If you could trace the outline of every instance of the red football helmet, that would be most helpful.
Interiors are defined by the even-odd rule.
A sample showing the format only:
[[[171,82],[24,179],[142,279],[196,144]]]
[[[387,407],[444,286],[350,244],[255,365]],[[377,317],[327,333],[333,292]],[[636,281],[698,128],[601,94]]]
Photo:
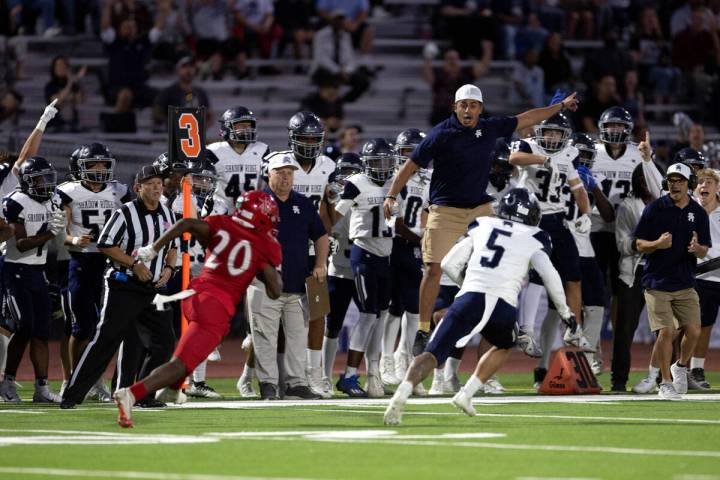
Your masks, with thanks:
[[[237,218],[250,224],[259,231],[265,233],[271,232],[276,228],[280,220],[279,209],[277,204],[273,197],[267,193],[259,191],[244,192],[237,200],[235,209],[233,215]]]

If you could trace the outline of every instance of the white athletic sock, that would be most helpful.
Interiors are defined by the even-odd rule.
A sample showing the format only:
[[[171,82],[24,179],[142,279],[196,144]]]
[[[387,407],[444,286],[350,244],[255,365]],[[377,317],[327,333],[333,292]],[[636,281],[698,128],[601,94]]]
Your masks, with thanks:
[[[382,349],[384,330],[384,325],[381,321],[377,321],[373,329],[370,334],[366,352],[366,357],[372,360],[380,360]],[[382,319],[386,315],[386,311],[382,311],[380,318]]]
[[[542,295],[544,291],[544,287],[533,283],[529,283],[522,291],[520,297],[520,305],[518,323],[521,329],[532,336],[534,333],[535,322]]]
[[[590,345],[595,347],[596,351],[599,349],[600,341],[600,337],[602,326],[605,308],[600,306],[585,306],[583,309],[584,318],[582,327],[584,335],[590,344]],[[602,354],[585,352],[585,356],[590,363],[597,359],[602,359]]]
[[[445,369],[443,368],[436,368],[434,369],[434,373],[433,384],[435,380],[443,381],[444,382],[446,377],[445,374]]]
[[[473,374],[466,383],[463,388],[469,397],[473,397],[478,390],[483,386],[483,382],[481,382],[479,378]]]
[[[655,367],[651,365],[650,364],[648,378],[655,380],[659,374],[660,370],[660,368],[659,367]]]
[[[412,393],[414,386],[410,381],[404,380],[399,385],[393,397],[394,399],[399,401],[405,403]]]
[[[320,368],[322,360],[322,350],[316,350],[306,349],[307,362],[308,368]]]
[[[419,320],[419,314],[410,313],[406,312],[403,316],[406,318],[405,327],[406,332],[405,337],[405,342],[404,347],[406,352],[410,353],[412,352],[416,334],[418,330]]]
[[[194,383],[204,382],[206,378],[207,359],[198,365],[192,374],[192,379]]]
[[[690,366],[691,369],[699,368],[704,369],[704,366],[705,358],[693,357],[691,357]]]
[[[385,355],[392,354],[395,348],[395,344],[400,326],[400,317],[391,315],[388,311],[386,315],[381,315],[381,320],[384,327],[384,331],[382,341],[382,353]]]
[[[379,376],[380,372],[379,365],[379,360],[366,358],[367,370],[367,372],[368,376],[373,375],[375,375]]]
[[[368,313],[360,312],[356,323],[350,335],[350,350],[361,352],[366,352],[373,329],[378,320],[377,315],[373,313]]]
[[[345,373],[345,378],[348,378],[352,376],[357,374],[357,368],[355,367],[346,366]]]
[[[554,310],[549,310],[542,324],[540,336],[540,345],[542,352],[542,357],[539,363],[539,367],[546,369],[548,369],[554,341],[556,337],[560,320],[559,314]]]
[[[446,361],[444,369],[445,373],[445,379],[448,380],[457,373],[459,367],[462,360],[452,357],[448,357]]]
[[[324,337],[323,341],[322,352],[322,363],[325,377],[332,380],[333,376],[332,373],[338,347],[338,339],[334,338]]]

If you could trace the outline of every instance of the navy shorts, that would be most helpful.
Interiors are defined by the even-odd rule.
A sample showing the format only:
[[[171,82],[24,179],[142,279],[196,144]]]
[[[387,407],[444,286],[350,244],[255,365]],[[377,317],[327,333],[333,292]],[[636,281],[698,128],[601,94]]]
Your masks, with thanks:
[[[73,253],[70,260],[68,285],[70,310],[72,317],[72,336],[80,340],[86,340],[92,337],[99,319],[102,302],[103,288],[104,284],[103,275],[107,265],[107,257],[100,253]]]
[[[381,311],[388,309],[390,297],[391,280],[389,257],[381,257],[368,252],[357,245],[353,245],[350,258],[358,300],[359,311],[363,313],[374,313],[378,316]]]
[[[325,335],[329,338],[337,338],[342,328],[346,314],[350,304],[351,299],[355,299],[356,303],[358,303],[355,286],[353,280],[332,276],[328,276],[328,287],[330,303],[330,312],[326,318],[326,324]]]
[[[395,238],[390,259],[391,273],[391,290],[390,313],[395,316],[401,316],[405,311],[416,315],[419,311],[419,289],[423,273],[422,255],[420,247],[411,245],[401,238]]]
[[[457,341],[469,334],[482,319],[486,305],[486,297],[484,293],[469,292],[457,297],[433,333],[426,350],[436,358],[438,365],[443,364],[454,349]],[[486,324],[480,332],[487,341],[498,348],[507,349],[515,346],[515,326],[517,318],[517,308],[499,298]]]
[[[439,293],[436,299],[433,311],[436,312],[450,307],[454,301],[457,294],[460,290],[460,288],[456,286],[440,285]]]
[[[703,327],[715,325],[720,305],[720,282],[697,279],[695,288],[698,294],[699,298],[701,317],[701,326]]]
[[[582,301],[584,306],[599,306],[604,307],[605,303],[605,289],[603,276],[597,261],[594,257],[580,257],[580,266],[582,274]]]
[[[5,262],[3,268],[3,278],[9,310],[18,331],[27,333],[32,338],[47,341],[50,335],[51,313],[51,305],[47,283],[44,273],[45,265],[29,265],[18,263]]]
[[[564,224],[564,213],[559,213],[550,215],[543,215],[539,227],[550,235],[552,243],[552,252],[550,256],[551,262],[558,272],[563,282],[568,282],[581,281],[582,277],[580,266],[580,258],[575,241],[571,233]],[[532,282],[537,283],[534,278],[530,277]]]

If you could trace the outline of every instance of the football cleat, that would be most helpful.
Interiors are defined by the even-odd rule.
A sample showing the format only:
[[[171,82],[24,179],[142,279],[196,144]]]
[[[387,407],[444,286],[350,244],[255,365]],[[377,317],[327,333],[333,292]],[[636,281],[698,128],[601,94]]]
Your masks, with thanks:
[[[260,395],[262,400],[279,400],[280,398],[278,392],[278,387],[271,383],[264,382],[260,382]]]
[[[16,384],[14,381],[6,379],[0,382],[0,397],[6,402],[16,403],[21,401],[21,399],[17,393]]]
[[[422,383],[418,383],[413,389],[412,394],[414,396],[423,397],[427,396],[427,391],[426,391],[424,386]]]
[[[392,397],[392,398],[384,414],[384,424],[390,426],[396,426],[401,424],[405,401],[396,395]]]
[[[236,387],[242,398],[254,398],[258,397],[258,393],[254,389],[251,375],[241,375],[236,384]]]
[[[368,398],[380,398],[384,397],[385,393],[383,386],[383,382],[378,374],[371,374],[367,376],[365,388]]]
[[[382,355],[380,362],[380,372],[381,379],[384,384],[391,385],[398,385],[401,381],[396,375],[395,364],[393,356],[388,354],[389,355]]]
[[[46,386],[36,387],[35,391],[33,395],[33,403],[61,403],[62,397],[51,391],[47,385]]]
[[[658,391],[658,395],[661,399],[668,400],[672,400],[674,401],[682,399],[682,396],[674,389],[673,383],[667,382],[669,383],[661,383]]]
[[[304,400],[314,400],[322,398],[319,394],[317,394],[311,390],[308,386],[304,385],[297,385],[295,386],[288,386],[285,391],[283,398],[285,399]]]
[[[677,362],[672,364],[670,369],[673,381],[672,384],[676,392],[681,395],[686,394],[688,390],[688,368],[679,366]]]
[[[540,358],[542,355],[542,351],[540,347],[535,340],[533,336],[526,332],[520,329],[517,336],[516,341],[518,348],[525,354],[530,357],[535,358]]]
[[[707,390],[711,388],[710,383],[706,380],[703,368],[693,368],[688,376],[689,389]]]
[[[472,417],[477,415],[476,411],[472,404],[472,400],[471,396],[467,395],[464,389],[462,389],[452,398],[451,403],[455,406],[461,410],[467,415]]]
[[[484,384],[484,393],[494,395],[499,395],[505,393],[505,389],[499,381],[495,375],[491,376]]]
[[[358,375],[353,375],[349,377],[345,377],[345,375],[341,374],[337,383],[336,384],[336,389],[346,394],[351,397],[358,398],[367,398],[368,396],[367,392],[360,387]]]
[[[313,392],[323,398],[327,399],[332,397],[332,391],[328,392],[322,378],[322,367],[309,367],[306,371],[306,375],[309,387]]]
[[[205,398],[209,398],[218,399],[223,397],[218,393],[210,386],[203,382],[192,382],[187,390],[187,395],[192,397]]]
[[[332,398],[335,394],[332,382],[328,377],[323,377],[322,380],[322,386],[324,394],[323,393],[323,398]]]
[[[132,408],[135,402],[134,396],[130,390],[126,388],[118,389],[114,394],[113,397],[118,409],[118,417],[117,422],[120,427],[125,428],[133,428],[132,413]]]
[[[586,352],[595,352],[595,347],[591,345],[587,338],[583,334],[582,328],[578,324],[574,327],[568,327],[565,331],[563,338],[564,344],[574,346],[581,349]]]
[[[96,400],[100,402],[108,403],[112,401],[112,396],[110,391],[109,391],[102,378],[99,378],[98,380],[91,388],[88,392],[85,398],[88,399]]]

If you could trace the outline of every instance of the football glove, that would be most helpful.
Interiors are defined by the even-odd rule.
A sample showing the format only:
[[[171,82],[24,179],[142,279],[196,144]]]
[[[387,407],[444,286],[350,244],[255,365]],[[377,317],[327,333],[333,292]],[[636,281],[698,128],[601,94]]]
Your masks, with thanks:
[[[587,191],[589,192],[593,190],[597,187],[597,183],[591,171],[587,167],[583,166],[579,166],[577,169],[579,175]]]
[[[37,130],[44,132],[47,125],[54,117],[58,113],[58,109],[54,107],[58,101],[56,97],[49,105],[45,107],[44,111],[40,118],[36,127]]]
[[[152,245],[148,245],[138,249],[136,253],[136,257],[142,261],[142,262],[147,263],[151,262],[158,254],[155,250]]]
[[[590,218],[587,214],[583,214],[574,222],[576,232],[582,235],[584,235],[590,232],[592,223]]]

